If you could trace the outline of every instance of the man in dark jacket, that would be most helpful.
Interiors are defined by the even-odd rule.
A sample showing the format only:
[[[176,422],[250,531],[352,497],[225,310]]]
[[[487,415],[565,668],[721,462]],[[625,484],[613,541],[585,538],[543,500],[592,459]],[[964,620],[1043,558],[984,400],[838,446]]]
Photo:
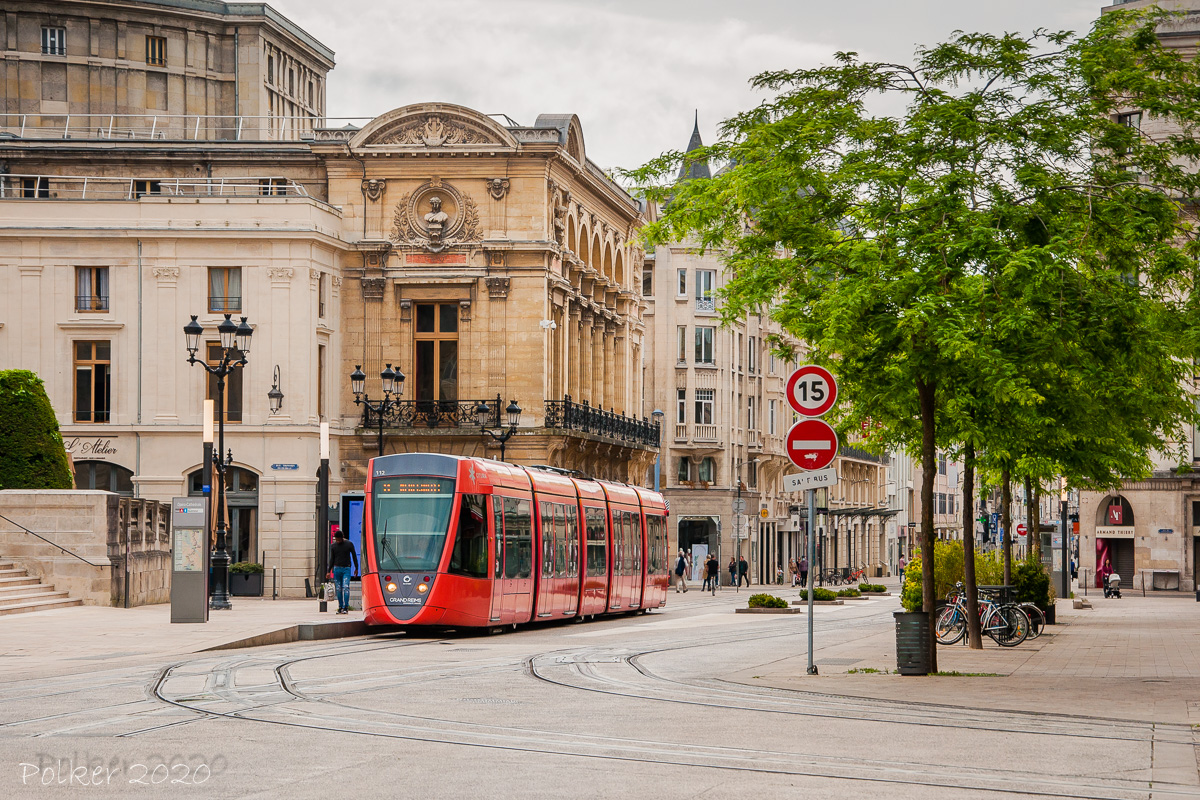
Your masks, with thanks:
[[[747,561],[744,556],[740,556],[737,567],[738,577],[737,582],[739,589],[744,579],[746,587],[750,587],[750,581],[748,576],[749,566]]]
[[[680,547],[679,554],[674,569],[674,573],[676,577],[676,591],[678,594],[681,590],[686,593],[688,589],[686,582],[686,574],[688,565],[685,551]]]
[[[358,574],[358,559],[353,543],[349,542],[342,531],[338,530],[335,534],[335,540],[330,549],[330,562],[332,569],[338,604],[337,614],[345,614],[349,612],[349,588],[352,562],[354,575]]]
[[[710,553],[705,565],[705,581],[702,587],[702,591],[707,587],[711,589],[711,593],[715,595],[716,590],[719,579],[719,574],[720,568],[719,563],[715,555]]]

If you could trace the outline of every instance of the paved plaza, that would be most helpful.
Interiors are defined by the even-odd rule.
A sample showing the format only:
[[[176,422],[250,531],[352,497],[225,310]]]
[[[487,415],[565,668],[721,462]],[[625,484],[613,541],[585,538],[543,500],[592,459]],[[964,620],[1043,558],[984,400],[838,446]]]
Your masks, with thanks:
[[[170,625],[166,606],[129,610],[82,607],[0,620],[0,637],[7,645],[0,661],[0,785],[15,797],[210,794],[226,797],[317,797],[392,789],[392,797],[719,797],[733,791],[759,797],[886,798],[1034,797],[1149,798],[1199,797],[1197,658],[1200,604],[1179,595],[1094,601],[1091,611],[1058,604],[1060,624],[1016,649],[940,647],[940,670],[964,674],[916,678],[894,675],[894,596],[819,608],[814,615],[817,677],[806,676],[806,615],[735,615],[749,593],[669,594],[667,607],[649,615],[529,628],[496,636],[369,634],[334,640],[211,649],[323,621],[314,601],[236,600],[234,610],[205,625]],[[777,586],[777,594],[793,600],[796,591]],[[339,632],[354,633],[354,618]]]

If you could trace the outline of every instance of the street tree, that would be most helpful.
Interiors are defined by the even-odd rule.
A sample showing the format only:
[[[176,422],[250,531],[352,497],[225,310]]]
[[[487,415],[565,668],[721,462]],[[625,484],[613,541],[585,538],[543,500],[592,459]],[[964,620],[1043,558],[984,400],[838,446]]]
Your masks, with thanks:
[[[1055,424],[1046,404],[1048,382],[1022,362],[1027,348],[1010,348],[1025,332],[1061,342],[1052,321],[1035,314],[1059,301],[1063,319],[1106,322],[1076,363],[1035,337],[1029,348],[1048,361],[1043,369],[1126,409],[1146,403],[1143,417],[1119,412],[1117,419],[1138,429],[1117,435],[1110,470],[1117,472],[1173,439],[1192,413],[1182,381],[1196,348],[1196,250],[1188,204],[1196,194],[1194,129],[1200,116],[1195,66],[1162,47],[1155,33],[1161,13],[1104,14],[1087,36],[1040,31],[1028,36],[959,33],[943,44],[919,50],[911,66],[862,61],[854,53],[840,53],[830,67],[759,74],[751,83],[775,96],[723,123],[721,142],[687,155],[730,164],[711,178],[667,184],[685,155],[672,152],[629,174],[664,210],[645,235],[653,242],[685,240],[724,251],[730,277],[722,292],[725,321],[765,311],[838,373],[846,401],[839,421],[846,429],[867,418],[883,426],[873,445],[906,447],[921,457],[923,608],[933,613],[933,490],[937,448],[961,441],[964,391],[996,424],[978,429],[983,437],[1000,424],[1000,409],[1013,408],[1032,417],[1029,428]],[[1130,107],[1172,122],[1179,134],[1151,139],[1121,121]],[[1025,453],[1024,441],[980,443],[977,450],[1011,469]],[[1124,370],[1118,388],[1094,389],[1104,349],[1106,345]],[[880,97],[906,109],[891,115],[870,112]]]

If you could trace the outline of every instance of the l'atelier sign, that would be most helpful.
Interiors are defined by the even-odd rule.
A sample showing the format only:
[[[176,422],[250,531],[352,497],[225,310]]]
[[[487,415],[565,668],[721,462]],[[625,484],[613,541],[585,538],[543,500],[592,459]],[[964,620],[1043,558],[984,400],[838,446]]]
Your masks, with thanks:
[[[89,455],[93,456],[104,455],[116,455],[118,451],[115,446],[115,440],[111,438],[99,438],[92,440],[86,440],[80,437],[64,439],[65,450],[72,455]]]

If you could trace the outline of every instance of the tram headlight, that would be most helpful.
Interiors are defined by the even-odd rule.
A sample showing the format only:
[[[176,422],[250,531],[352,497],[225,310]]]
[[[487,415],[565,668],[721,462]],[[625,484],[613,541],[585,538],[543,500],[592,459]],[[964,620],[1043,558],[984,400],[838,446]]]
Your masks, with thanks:
[[[417,588],[417,591],[422,594],[428,591],[429,586],[425,583],[420,583]]]
[[[395,583],[388,583],[386,588],[389,593],[393,593],[396,591],[397,587]]]

